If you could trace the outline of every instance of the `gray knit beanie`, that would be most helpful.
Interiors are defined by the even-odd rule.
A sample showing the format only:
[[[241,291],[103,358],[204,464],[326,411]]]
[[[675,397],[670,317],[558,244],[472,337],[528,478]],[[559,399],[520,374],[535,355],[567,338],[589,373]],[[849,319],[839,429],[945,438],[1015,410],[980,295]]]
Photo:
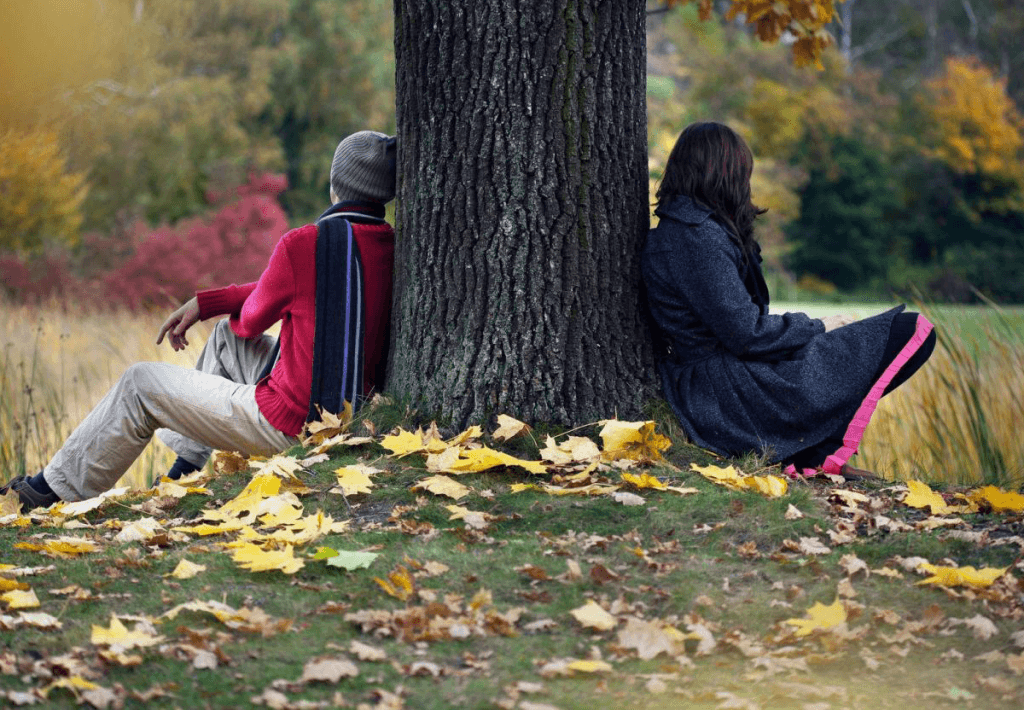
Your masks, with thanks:
[[[394,198],[396,178],[396,138],[374,131],[360,131],[347,137],[339,143],[333,158],[330,176],[330,183],[338,201],[355,200],[368,200],[385,204]]]

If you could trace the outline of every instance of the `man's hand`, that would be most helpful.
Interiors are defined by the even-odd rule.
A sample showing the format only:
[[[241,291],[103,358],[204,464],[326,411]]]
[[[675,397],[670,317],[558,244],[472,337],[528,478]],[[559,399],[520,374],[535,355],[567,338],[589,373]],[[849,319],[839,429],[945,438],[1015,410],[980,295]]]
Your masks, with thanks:
[[[197,298],[195,296],[172,313],[164,322],[160,329],[156,342],[159,346],[166,333],[170,345],[176,352],[184,349],[188,344],[186,333],[189,328],[199,320],[199,308]]]
[[[827,332],[852,323],[858,320],[855,316],[849,315],[838,314],[822,317],[820,320],[824,323],[826,332]]]

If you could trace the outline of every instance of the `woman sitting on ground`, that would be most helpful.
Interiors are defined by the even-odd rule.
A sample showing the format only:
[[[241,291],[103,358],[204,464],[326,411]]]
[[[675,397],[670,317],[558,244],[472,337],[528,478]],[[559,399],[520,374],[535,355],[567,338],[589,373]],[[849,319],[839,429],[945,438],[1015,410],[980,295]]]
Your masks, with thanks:
[[[781,462],[789,475],[813,475],[822,471],[851,479],[873,475],[849,466],[878,400],[908,379],[931,356],[936,337],[930,321],[899,306],[879,315],[844,325],[843,317],[816,319],[801,313],[769,314],[769,295],[761,270],[760,248],[754,237],[754,219],[765,211],[751,204],[752,153],[742,139],[728,127],[717,123],[695,123],[684,130],[671,153],[657,197],[660,223],[647,237],[642,256],[642,274],[654,332],[656,356],[665,395],[693,443],[730,457],[753,451],[766,454],[771,462]]]

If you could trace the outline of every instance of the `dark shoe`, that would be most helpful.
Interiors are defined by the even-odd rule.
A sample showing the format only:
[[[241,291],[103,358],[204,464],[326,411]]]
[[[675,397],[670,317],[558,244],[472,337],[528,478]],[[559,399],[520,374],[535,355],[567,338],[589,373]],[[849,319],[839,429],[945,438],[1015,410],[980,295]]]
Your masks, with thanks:
[[[13,479],[0,489],[0,495],[6,494],[10,491],[16,492],[21,502],[21,512],[27,512],[39,507],[48,508],[61,499],[54,493],[45,494],[38,491],[29,484],[27,476],[22,475]]]

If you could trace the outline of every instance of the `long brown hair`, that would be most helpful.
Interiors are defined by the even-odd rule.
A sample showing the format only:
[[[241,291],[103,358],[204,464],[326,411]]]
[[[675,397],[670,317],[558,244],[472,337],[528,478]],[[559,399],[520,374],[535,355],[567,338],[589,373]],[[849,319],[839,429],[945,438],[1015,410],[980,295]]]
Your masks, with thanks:
[[[745,260],[749,260],[754,252],[754,222],[757,216],[767,211],[752,204],[750,180],[753,168],[753,157],[749,148],[740,136],[727,126],[714,122],[699,122],[687,126],[680,135],[669,157],[665,173],[657,193],[658,207],[662,208],[673,198],[682,195],[688,196],[700,206],[711,211],[713,218],[721,224],[740,248]]]

